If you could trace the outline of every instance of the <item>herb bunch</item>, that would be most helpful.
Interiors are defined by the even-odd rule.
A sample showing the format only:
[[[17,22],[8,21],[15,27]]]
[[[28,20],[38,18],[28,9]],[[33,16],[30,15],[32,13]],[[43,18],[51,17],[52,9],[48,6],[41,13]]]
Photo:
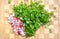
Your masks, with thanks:
[[[50,21],[49,19],[51,18],[51,17],[49,12],[44,9],[44,5],[42,5],[38,2],[33,3],[33,2],[29,5],[25,4],[21,3],[22,4],[16,5],[14,6],[13,9],[15,16],[22,20],[23,24],[24,25],[26,30],[25,29],[26,33],[27,38],[29,35],[30,37],[33,36],[40,26],[41,28],[42,25],[46,25],[51,22]]]

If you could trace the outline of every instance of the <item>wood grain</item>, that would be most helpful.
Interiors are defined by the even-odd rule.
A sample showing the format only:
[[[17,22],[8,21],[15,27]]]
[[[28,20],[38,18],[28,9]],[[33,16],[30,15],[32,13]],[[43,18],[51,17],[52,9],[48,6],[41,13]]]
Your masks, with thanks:
[[[11,4],[8,4],[8,0],[0,0],[0,39],[60,39],[60,20],[59,15],[60,17],[60,10],[59,12],[60,8],[60,1],[59,3],[60,0],[43,0],[43,4],[45,4],[45,9],[50,11],[53,10],[55,15],[56,15],[56,19],[53,19],[52,17],[52,24],[50,25],[53,29],[53,33],[49,33],[49,30],[44,27],[42,27],[39,29],[37,31],[35,35],[36,36],[25,38],[24,38],[20,36],[15,34],[12,29],[11,26],[10,24],[9,26],[8,19],[9,15],[12,13],[12,9],[14,4],[18,4],[22,1],[28,4],[31,4],[29,2],[32,0],[27,1],[29,0],[12,0]],[[56,7],[57,5],[57,9],[55,10],[53,9],[55,5]],[[33,0],[33,2],[36,1],[38,0]]]

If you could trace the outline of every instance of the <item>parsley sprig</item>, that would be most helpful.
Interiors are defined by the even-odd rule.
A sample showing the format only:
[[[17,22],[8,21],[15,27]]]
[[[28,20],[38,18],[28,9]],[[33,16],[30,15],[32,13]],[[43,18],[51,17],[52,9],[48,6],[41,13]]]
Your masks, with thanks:
[[[44,5],[42,5],[38,2],[33,3],[32,1],[30,5],[29,5],[21,3],[22,4],[16,5],[14,6],[13,9],[15,16],[21,19],[23,23],[23,26],[24,24],[26,31],[25,29],[27,38],[29,36],[33,36],[35,34],[36,30],[39,30],[37,29],[43,25],[48,25],[46,24],[50,23],[50,20],[49,20],[51,17],[50,13],[44,9]]]

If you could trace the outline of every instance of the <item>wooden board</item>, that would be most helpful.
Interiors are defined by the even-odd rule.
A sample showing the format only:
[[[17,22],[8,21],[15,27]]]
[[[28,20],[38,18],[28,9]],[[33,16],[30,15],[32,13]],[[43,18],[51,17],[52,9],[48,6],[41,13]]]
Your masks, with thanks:
[[[21,2],[21,0],[12,0],[11,4],[8,4],[8,0],[0,0],[0,39],[60,39],[59,37],[60,36],[60,19],[59,16],[60,16],[60,13],[59,12],[60,12],[59,10],[60,10],[60,7],[59,6],[60,6],[60,4],[59,4],[59,0],[43,0],[43,2],[45,4],[46,7],[45,8],[46,10],[53,10],[54,11],[54,13],[56,15],[56,19],[54,19],[52,18],[52,24],[50,25],[53,28],[53,33],[49,33],[49,30],[47,28],[44,27],[41,27],[40,29],[38,29],[36,33],[35,36],[32,37],[24,38],[18,35],[17,35],[13,31],[11,27],[11,25],[9,25],[9,23],[8,23],[8,18],[11,13],[12,13],[12,9],[14,4],[19,4]],[[56,10],[53,10],[53,8],[54,6],[57,6],[57,9]],[[26,2],[27,4],[29,4],[30,0],[29,0],[29,3],[28,0],[26,0],[24,2]],[[22,0],[23,1],[23,0]],[[34,0],[33,0],[34,1]],[[36,0],[35,0],[36,1]]]

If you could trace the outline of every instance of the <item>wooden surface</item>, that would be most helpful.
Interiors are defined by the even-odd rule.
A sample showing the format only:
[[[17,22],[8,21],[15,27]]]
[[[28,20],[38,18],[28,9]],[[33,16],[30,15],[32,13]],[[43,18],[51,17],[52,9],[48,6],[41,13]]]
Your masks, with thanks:
[[[8,4],[8,0],[0,0],[0,39],[60,39],[60,17],[59,19],[60,15],[60,10],[59,12],[60,8],[60,1],[59,3],[60,0],[43,0],[43,2],[45,5],[45,9],[50,11],[53,10],[55,15],[56,15],[56,18],[54,20],[52,17],[52,24],[51,24],[49,28],[51,27],[52,29],[53,27],[53,33],[49,33],[49,30],[47,29],[48,28],[42,27],[39,29],[37,31],[35,35],[36,36],[25,38],[24,38],[20,36],[15,34],[12,29],[11,26],[10,24],[9,26],[8,20],[7,20],[9,16],[12,12],[12,9],[14,4],[18,4],[22,1],[20,0],[12,0],[11,4]],[[57,6],[57,9],[55,10],[52,8],[55,6]],[[26,1],[28,0],[23,1],[29,4],[30,3]],[[35,0],[33,0],[33,1],[34,1]]]

